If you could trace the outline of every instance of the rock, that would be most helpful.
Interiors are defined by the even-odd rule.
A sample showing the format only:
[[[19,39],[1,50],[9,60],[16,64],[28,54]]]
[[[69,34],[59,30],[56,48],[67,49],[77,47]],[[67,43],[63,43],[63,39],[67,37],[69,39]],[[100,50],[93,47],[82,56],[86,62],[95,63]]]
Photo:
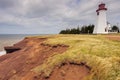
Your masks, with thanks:
[[[61,70],[61,75],[64,76],[65,76],[66,72],[63,70]]]
[[[12,70],[12,73],[15,74],[18,72],[16,70]]]
[[[10,53],[20,50],[20,48],[19,47],[11,46],[6,46],[8,47],[4,47],[4,48],[6,52],[6,53]]]

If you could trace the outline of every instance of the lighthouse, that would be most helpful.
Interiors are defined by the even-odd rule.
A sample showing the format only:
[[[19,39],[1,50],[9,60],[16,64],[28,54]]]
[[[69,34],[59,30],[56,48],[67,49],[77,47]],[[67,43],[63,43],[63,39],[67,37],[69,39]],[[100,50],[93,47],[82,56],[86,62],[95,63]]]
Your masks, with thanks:
[[[94,29],[93,34],[108,34],[107,22],[106,18],[106,14],[107,8],[105,7],[105,3],[100,3],[102,4],[99,4],[97,11],[96,9],[97,17],[97,24]]]

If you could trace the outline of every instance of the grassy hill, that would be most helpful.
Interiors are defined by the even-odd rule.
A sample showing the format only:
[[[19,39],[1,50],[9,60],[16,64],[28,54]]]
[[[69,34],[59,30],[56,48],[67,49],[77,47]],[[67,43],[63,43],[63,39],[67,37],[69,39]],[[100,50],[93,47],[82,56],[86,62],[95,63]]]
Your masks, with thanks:
[[[37,36],[39,39],[39,37],[46,38],[48,39],[45,42],[44,40],[44,44],[54,45],[65,44],[63,45],[67,45],[70,47],[62,54],[53,53],[56,55],[50,57],[46,60],[45,60],[43,64],[36,67],[31,70],[40,74],[44,73],[45,78],[46,77],[49,77],[51,74],[53,70],[56,66],[60,66],[64,63],[70,62],[69,63],[79,64],[83,63],[85,65],[89,67],[90,71],[90,75],[89,75],[83,79],[86,80],[120,80],[120,34],[116,34],[118,35],[61,35],[43,36]]]
[[[10,47],[15,47],[20,48],[20,50],[1,56],[0,57],[0,80],[120,80],[120,34],[99,35],[69,35],[65,34],[67,35],[57,35],[37,36],[27,37],[23,40],[17,43]]]

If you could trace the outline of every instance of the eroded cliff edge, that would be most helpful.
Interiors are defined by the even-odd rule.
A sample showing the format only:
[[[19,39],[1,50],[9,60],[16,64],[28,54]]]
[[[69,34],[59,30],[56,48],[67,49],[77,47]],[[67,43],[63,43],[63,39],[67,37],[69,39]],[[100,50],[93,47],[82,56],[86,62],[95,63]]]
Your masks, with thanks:
[[[65,51],[67,50],[68,46],[62,45],[52,45],[44,44],[44,41],[48,39],[46,38],[36,38],[32,37],[30,38],[26,38],[18,43],[17,43],[12,46],[20,48],[20,50],[10,53],[12,54],[7,54],[0,57],[0,80],[22,80],[22,78],[24,78],[27,74],[31,72],[31,69],[41,64],[49,57],[53,55],[55,54],[53,53],[57,53],[61,54]],[[30,77],[29,75],[27,80],[30,80],[31,77],[34,77],[34,75],[31,75]],[[31,80],[33,80],[32,78]]]
[[[42,36],[28,37],[18,43],[13,45],[13,48],[18,48],[20,49],[15,51],[10,54],[4,55],[0,57],[0,80],[94,80],[92,79],[101,80],[117,80],[119,79],[120,65],[120,56],[119,58],[120,52],[120,45],[119,40],[120,36],[118,35],[54,35],[50,36]]]

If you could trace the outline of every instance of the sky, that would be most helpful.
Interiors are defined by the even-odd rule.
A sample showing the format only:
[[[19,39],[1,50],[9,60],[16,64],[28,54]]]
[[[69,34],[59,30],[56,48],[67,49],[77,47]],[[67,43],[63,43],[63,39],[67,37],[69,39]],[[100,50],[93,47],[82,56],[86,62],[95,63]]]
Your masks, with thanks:
[[[98,7],[98,3],[99,5],[102,1],[103,2],[105,3],[107,8],[108,8],[107,15],[107,21],[111,23],[113,25],[118,23],[119,25],[120,21],[120,0],[0,0],[0,34],[57,34],[62,30],[68,28],[78,27],[78,25],[81,26],[83,25],[96,24],[97,17],[96,14],[96,10]]]

